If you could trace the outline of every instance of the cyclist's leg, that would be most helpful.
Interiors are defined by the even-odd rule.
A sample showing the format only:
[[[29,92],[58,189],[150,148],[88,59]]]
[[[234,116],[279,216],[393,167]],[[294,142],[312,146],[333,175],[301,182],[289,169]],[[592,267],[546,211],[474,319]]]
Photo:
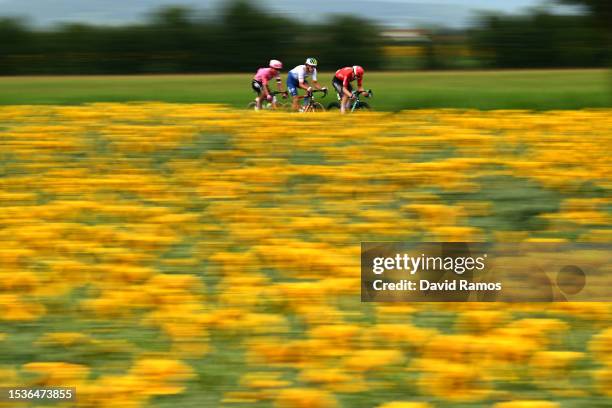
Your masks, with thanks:
[[[305,107],[309,105],[310,101],[310,97],[307,96],[309,95],[305,95],[304,98],[303,103],[303,107]],[[303,82],[305,86],[309,86],[309,84],[305,79],[304,82]]]
[[[341,100],[343,92],[342,89],[342,81],[335,77],[334,77],[332,81],[332,86],[335,91],[337,95],[337,99],[340,100]]]
[[[343,92],[342,93],[342,100],[340,112],[344,113],[346,110],[351,108],[351,98]],[[353,86],[349,83],[346,87],[347,92],[348,90],[352,95],[353,91]]]
[[[348,98],[347,96],[343,94],[341,99],[340,106],[340,111],[343,115],[346,111],[346,107],[348,103]]]
[[[251,84],[252,88],[257,95],[255,99],[256,103],[256,108],[257,110],[261,109],[262,103],[261,97],[262,95],[262,89],[263,85],[261,82],[254,79]]]
[[[344,90],[342,90],[341,109],[341,113],[345,113],[346,109],[350,109],[349,103],[350,105],[350,97],[345,94]],[[353,89],[350,83],[346,86],[346,90],[348,90],[348,92],[352,92]]]
[[[290,74],[289,74],[287,78],[287,83],[286,81],[287,89],[288,93],[291,95],[292,99],[292,109],[295,111],[299,110],[298,109],[298,87],[299,87],[296,79]]]

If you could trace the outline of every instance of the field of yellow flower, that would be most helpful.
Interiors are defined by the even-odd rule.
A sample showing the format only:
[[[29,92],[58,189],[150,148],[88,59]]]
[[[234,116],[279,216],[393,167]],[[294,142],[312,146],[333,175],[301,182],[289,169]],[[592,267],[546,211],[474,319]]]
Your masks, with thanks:
[[[0,106],[0,348],[0,386],[76,386],[79,407],[262,407],[295,408],[365,407],[394,408],[479,407],[511,408],[606,407],[612,403],[612,304],[602,303],[499,304],[360,304],[359,242],[367,240],[528,242],[532,241],[611,242],[612,178],[609,153],[612,142],[612,110],[550,111],[546,112],[425,110],[340,116],[330,113],[308,115],[241,111],[210,104],[113,103],[78,106]]]

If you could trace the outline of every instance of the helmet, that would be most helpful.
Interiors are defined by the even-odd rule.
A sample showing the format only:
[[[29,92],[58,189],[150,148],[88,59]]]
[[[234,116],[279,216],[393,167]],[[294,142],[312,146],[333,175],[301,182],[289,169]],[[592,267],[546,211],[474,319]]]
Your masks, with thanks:
[[[352,67],[354,76],[358,78],[362,78],[364,74],[364,71],[363,67],[356,65]]]
[[[270,60],[269,65],[270,68],[278,69],[282,69],[283,67],[283,65],[281,61],[275,59],[271,59],[273,60]]]
[[[310,57],[312,58],[307,58],[305,64],[308,65],[316,67],[318,64],[318,62],[316,58],[314,58]]]

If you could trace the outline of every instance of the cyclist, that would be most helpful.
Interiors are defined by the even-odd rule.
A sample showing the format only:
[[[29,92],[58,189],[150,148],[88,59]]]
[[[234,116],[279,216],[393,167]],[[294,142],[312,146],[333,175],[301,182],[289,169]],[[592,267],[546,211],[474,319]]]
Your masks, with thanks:
[[[348,102],[352,95],[353,89],[350,83],[356,79],[357,79],[358,92],[361,93],[365,92],[362,83],[363,82],[364,70],[361,66],[355,65],[356,66],[342,68],[336,71],[335,75],[332,81],[333,86],[337,93],[340,100],[341,98],[340,109],[341,113],[345,113]]]
[[[257,110],[261,109],[263,100],[270,100],[273,104],[273,108],[276,108],[268,84],[272,78],[276,78],[277,87],[279,91],[282,91],[282,82],[279,71],[283,68],[282,62],[278,60],[273,59],[269,61],[269,67],[259,68],[252,80],[252,89],[257,93],[256,102],[256,108]]]
[[[317,81],[317,69],[318,61],[314,58],[307,58],[305,64],[296,66],[295,68],[289,71],[287,79],[287,89],[292,97],[292,104],[293,110],[298,110],[298,89],[300,88],[306,90],[309,94],[313,89],[306,80],[308,76],[312,76],[313,86],[317,89],[322,90],[326,90],[326,87],[321,87]]]

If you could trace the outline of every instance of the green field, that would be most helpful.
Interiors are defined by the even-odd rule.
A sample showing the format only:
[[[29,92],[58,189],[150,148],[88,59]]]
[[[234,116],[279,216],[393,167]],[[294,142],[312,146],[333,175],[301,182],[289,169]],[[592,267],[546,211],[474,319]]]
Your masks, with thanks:
[[[378,110],[393,110],[424,108],[528,109],[542,110],[549,109],[576,109],[590,107],[612,107],[610,76],[607,70],[516,70],[512,71],[464,71],[424,72],[368,73],[364,85],[374,90],[375,94],[371,104]],[[253,96],[250,87],[250,74],[206,75],[47,77],[0,77],[0,105],[27,104],[78,104],[94,102],[159,101],[185,103],[222,103],[240,107],[245,106]],[[331,73],[321,73],[319,79],[323,85],[330,87]],[[334,96],[329,94],[324,102],[332,101]]]

